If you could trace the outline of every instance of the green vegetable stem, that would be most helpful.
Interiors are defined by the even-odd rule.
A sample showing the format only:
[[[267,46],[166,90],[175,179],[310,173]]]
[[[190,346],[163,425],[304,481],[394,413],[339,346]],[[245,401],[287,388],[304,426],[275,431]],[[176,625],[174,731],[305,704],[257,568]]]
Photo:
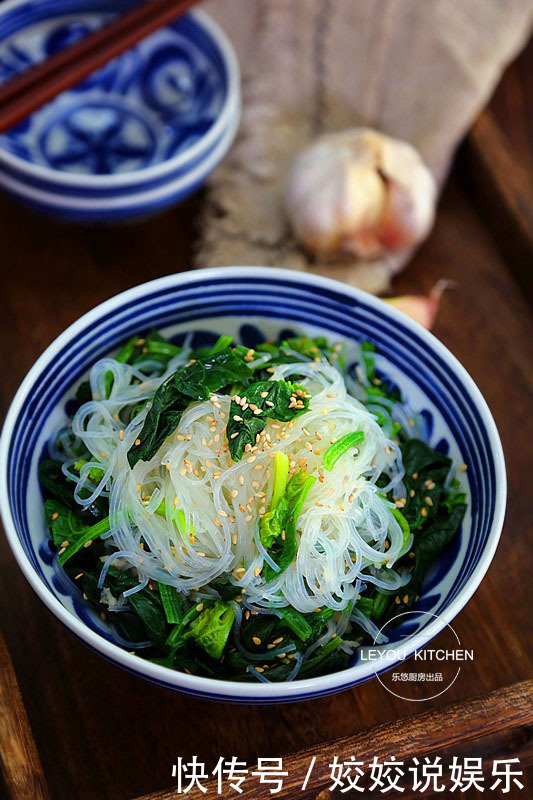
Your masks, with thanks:
[[[364,442],[365,436],[364,431],[356,431],[345,435],[328,447],[324,454],[323,461],[323,468],[330,472],[339,459],[350,449],[359,445]]]

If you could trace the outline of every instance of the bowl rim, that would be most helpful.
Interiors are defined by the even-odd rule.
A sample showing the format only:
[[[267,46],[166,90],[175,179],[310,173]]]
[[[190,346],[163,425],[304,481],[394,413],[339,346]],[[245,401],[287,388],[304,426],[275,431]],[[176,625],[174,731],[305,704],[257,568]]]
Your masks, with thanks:
[[[5,166],[32,177],[55,183],[61,186],[82,188],[86,187],[97,188],[107,187],[111,189],[124,187],[153,180],[181,167],[210,147],[224,131],[238,111],[240,96],[240,69],[237,56],[229,38],[219,24],[201,9],[194,9],[187,12],[211,37],[218,47],[227,76],[227,87],[226,96],[219,115],[211,127],[191,147],[169,159],[152,166],[117,174],[103,175],[88,175],[81,173],[67,173],[27,161],[0,146],[0,169]],[[21,6],[26,4],[28,0],[6,0],[0,7],[0,17]]]
[[[287,683],[258,683],[236,682],[191,675],[146,661],[105,639],[68,611],[56,597],[52,595],[34,570],[19,541],[9,503],[7,488],[8,455],[16,417],[37,376],[56,354],[85,327],[125,302],[130,302],[158,290],[176,287],[200,280],[215,283],[220,276],[240,278],[265,278],[265,269],[271,278],[325,289],[363,302],[413,330],[458,376],[466,387],[485,426],[494,461],[495,479],[495,512],[483,551],[466,585],[445,611],[409,640],[403,649],[408,657],[431,640],[458,614],[470,599],[488,570],[497,547],[504,521],[507,489],[506,473],[503,451],[496,425],[486,402],[474,381],[457,359],[435,336],[394,307],[362,290],[329,278],[281,268],[240,266],[236,267],[215,267],[186,271],[166,276],[138,285],[116,295],[96,306],[76,320],[47,347],[24,378],[7,413],[0,442],[0,509],[8,541],[15,557],[27,580],[50,611],[83,641],[104,656],[129,671],[161,685],[208,698],[227,699],[244,702],[275,702],[305,699],[349,688],[395,666],[395,662],[382,656],[379,660],[360,663],[341,671]]]
[[[72,196],[34,187],[0,171],[0,186],[19,198],[61,211],[65,209],[80,212],[114,211],[118,209],[134,212],[139,206],[158,202],[187,189],[206,179],[222,160],[231,146],[237,133],[241,117],[240,96],[235,97],[237,107],[226,128],[205,158],[197,163],[191,170],[158,186],[148,189],[140,188],[136,191],[117,196],[109,195],[104,197]]]

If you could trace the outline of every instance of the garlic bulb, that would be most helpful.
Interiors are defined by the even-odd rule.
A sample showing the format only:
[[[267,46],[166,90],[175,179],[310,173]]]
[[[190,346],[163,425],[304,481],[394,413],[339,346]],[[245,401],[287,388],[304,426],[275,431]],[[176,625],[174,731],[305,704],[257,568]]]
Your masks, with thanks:
[[[294,235],[307,250],[326,255],[344,251],[362,257],[372,258],[411,247],[421,241],[428,233],[434,220],[436,193],[435,181],[416,150],[409,144],[366,128],[357,128],[321,136],[301,152],[294,161],[289,176],[286,194],[286,208]]]

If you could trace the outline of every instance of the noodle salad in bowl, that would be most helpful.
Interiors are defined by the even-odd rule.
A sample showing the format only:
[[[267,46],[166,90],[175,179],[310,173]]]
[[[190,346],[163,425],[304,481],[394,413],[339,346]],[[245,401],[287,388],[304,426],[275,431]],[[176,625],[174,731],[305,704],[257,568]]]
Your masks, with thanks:
[[[288,681],[342,669],[366,635],[382,643],[377,626],[415,604],[427,568],[457,533],[466,509],[465,495],[453,488],[450,459],[418,439],[398,391],[376,376],[372,344],[351,344],[352,373],[346,371],[348,345],[303,337],[245,347],[222,335],[211,348],[179,347],[154,331],[145,337],[134,335],[114,357],[99,359],[77,391],[78,409],[50,445],[54,458],[41,461],[39,472],[46,499],[45,512],[59,562],[86,597],[108,615],[126,648],[167,667],[229,680]]]
[[[0,502],[8,540],[25,575],[48,607],[80,638],[117,665],[158,684],[209,699],[265,703],[313,698],[358,684],[397,664],[385,652],[400,642],[406,657],[425,645],[464,607],[488,568],[500,534],[505,504],[505,474],[498,434],[483,398],[465,371],[437,340],[396,310],[358,290],[321,278],[275,269],[221,268],[169,276],[119,294],[79,319],[43,353],[22,384],[6,419],[0,449]],[[370,664],[361,654],[378,643],[381,656]],[[391,621],[408,611],[409,623]]]

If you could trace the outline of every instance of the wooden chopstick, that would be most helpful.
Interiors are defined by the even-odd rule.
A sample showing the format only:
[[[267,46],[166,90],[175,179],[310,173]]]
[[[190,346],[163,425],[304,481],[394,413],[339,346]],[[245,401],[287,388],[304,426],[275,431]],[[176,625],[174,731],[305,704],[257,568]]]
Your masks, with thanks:
[[[0,764],[5,786],[12,800],[50,800],[44,775],[24,704],[10,657],[4,638],[0,632]]]
[[[0,133],[3,133],[60,93],[72,87],[117,56],[156,30],[171,22],[195,4],[198,0],[144,0],[140,5],[77,42],[56,53],[44,62],[28,69],[0,86]]]
[[[367,765],[376,757],[380,763],[394,755],[398,761],[407,761],[415,757],[420,759],[431,754],[459,757],[511,758],[518,754],[523,768],[533,763],[533,740],[531,734],[533,723],[533,680],[527,680],[492,692],[488,694],[365,730],[358,733],[308,747],[283,757],[283,770],[289,773],[283,782],[283,798],[298,800],[339,800],[344,797],[354,797],[355,792],[345,794],[327,791],[331,783],[329,766],[337,755],[339,760],[348,760],[351,756]],[[245,780],[241,786],[242,793],[238,795],[229,787],[218,794],[217,778],[201,781],[207,790],[205,794],[196,786],[187,792],[187,800],[200,800],[216,796],[220,798],[233,798],[238,796],[240,800],[271,800],[270,786],[253,778]],[[136,800],[175,800],[179,796],[175,790],[162,790],[140,797]],[[302,789],[312,757],[316,755],[316,763],[304,791]],[[411,795],[407,791],[403,796],[407,800]],[[254,764],[249,771],[257,770]],[[269,757],[268,748],[264,756]]]

